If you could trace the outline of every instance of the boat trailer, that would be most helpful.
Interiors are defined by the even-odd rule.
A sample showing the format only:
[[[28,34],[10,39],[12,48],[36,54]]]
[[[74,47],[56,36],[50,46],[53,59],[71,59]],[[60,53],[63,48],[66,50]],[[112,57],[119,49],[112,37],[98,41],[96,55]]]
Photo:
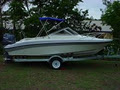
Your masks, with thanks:
[[[4,58],[5,62],[11,61],[18,62],[48,62],[53,69],[57,69],[56,70],[61,68],[62,64],[62,63],[72,61],[76,61],[91,60],[97,60],[112,59],[120,59],[120,55],[98,55],[83,57],[71,57],[73,56],[69,57],[71,56],[67,57],[63,57],[59,55],[52,55],[54,56],[50,56],[46,58],[31,58],[33,59],[29,58],[30,59],[23,57],[11,58],[10,56],[6,58]]]

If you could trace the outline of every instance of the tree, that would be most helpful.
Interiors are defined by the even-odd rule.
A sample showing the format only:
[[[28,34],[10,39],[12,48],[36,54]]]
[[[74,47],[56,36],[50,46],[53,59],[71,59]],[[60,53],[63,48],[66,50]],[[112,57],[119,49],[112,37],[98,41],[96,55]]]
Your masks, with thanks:
[[[25,8],[22,2],[23,1],[16,0],[12,0],[12,1],[9,6],[8,12],[10,16],[10,21],[11,19],[14,27],[13,30],[16,30],[16,25],[21,25],[23,22],[25,18],[26,15],[27,17],[27,13]]]
[[[108,5],[112,3],[112,0],[102,0],[104,5],[108,6]]]
[[[29,4],[29,0],[23,0],[24,3],[27,9],[29,15],[30,17],[30,13]]]
[[[113,34],[115,38],[120,38],[120,2],[119,1],[115,1],[113,4],[109,4],[107,7],[106,12],[105,10],[105,14],[102,15],[102,19],[104,22],[105,23],[108,25],[110,25],[113,29]]]
[[[9,1],[11,0],[0,0],[0,27],[3,27],[2,15],[2,13],[3,15],[2,10],[5,4]]]
[[[82,22],[85,18],[87,16],[88,12],[87,10],[85,11],[79,10],[76,8],[74,7],[79,3],[77,2],[81,2],[81,0],[32,0],[31,4],[32,2],[32,4],[37,7],[34,7],[30,10],[32,15],[25,21],[26,28],[30,27],[31,29],[32,25],[35,29],[35,26],[38,31],[40,27],[40,23],[38,18],[41,17],[52,17],[65,19],[65,23],[70,27],[76,30],[80,30],[79,31],[81,30],[81,26]],[[60,27],[66,26],[65,24]],[[38,20],[35,20],[36,19]],[[35,21],[37,22],[34,22]]]
[[[107,7],[104,14],[102,16],[102,20],[105,24],[110,25],[113,30],[112,32],[113,34],[114,39],[113,43],[113,47],[115,51],[119,48],[120,48],[120,1],[114,1],[114,2],[108,5],[107,6]]]
[[[30,0],[16,0],[16,1],[20,2],[19,1],[23,3],[25,5],[23,6],[27,8],[26,9],[30,17],[30,13],[29,4]]]
[[[70,27],[76,30],[80,30],[81,28],[81,22],[82,24],[81,20],[82,22],[85,18],[88,12],[86,9],[86,11],[82,11],[82,8],[80,11],[76,8],[75,7],[78,3],[79,2],[82,0],[58,0],[60,1],[56,0],[51,0],[53,1],[46,4],[46,7],[43,7],[44,10],[43,13],[45,13],[45,16],[52,17],[61,18],[65,19],[65,23]]]

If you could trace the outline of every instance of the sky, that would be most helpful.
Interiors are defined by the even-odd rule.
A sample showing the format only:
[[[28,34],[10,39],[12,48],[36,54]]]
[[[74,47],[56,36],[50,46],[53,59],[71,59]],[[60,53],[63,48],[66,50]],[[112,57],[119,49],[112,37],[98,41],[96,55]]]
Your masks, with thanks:
[[[93,16],[94,19],[100,19],[101,17],[102,12],[99,10],[102,9],[104,10],[105,9],[105,5],[103,5],[102,0],[83,0],[83,4],[82,2],[79,3],[77,7],[78,7],[78,9],[88,10],[89,12],[89,17]]]

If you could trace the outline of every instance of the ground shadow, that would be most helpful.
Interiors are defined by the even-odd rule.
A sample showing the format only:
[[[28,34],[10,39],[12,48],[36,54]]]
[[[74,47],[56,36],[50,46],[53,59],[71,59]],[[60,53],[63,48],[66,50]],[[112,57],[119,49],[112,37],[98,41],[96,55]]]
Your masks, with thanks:
[[[72,62],[67,62],[63,63],[62,68],[67,69],[95,69],[93,68],[98,69],[102,68],[100,69],[105,68],[111,68],[116,67],[114,68],[119,67],[120,67],[120,62],[119,61],[115,62],[109,61],[100,60],[102,61],[94,60],[88,60],[86,61]],[[15,62],[9,63],[11,62],[4,64],[9,66],[10,65],[11,65],[15,67],[23,67],[21,68],[26,67],[40,68],[47,69],[51,69],[50,65],[48,64],[50,63],[44,62],[20,62],[22,63]]]

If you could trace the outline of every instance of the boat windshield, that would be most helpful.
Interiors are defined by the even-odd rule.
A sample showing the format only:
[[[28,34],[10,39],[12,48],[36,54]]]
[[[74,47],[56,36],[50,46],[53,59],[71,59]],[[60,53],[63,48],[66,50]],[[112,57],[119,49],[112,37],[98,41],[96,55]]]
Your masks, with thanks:
[[[72,28],[66,27],[68,28],[64,28],[55,32],[49,35],[79,35],[79,34],[71,29]]]

